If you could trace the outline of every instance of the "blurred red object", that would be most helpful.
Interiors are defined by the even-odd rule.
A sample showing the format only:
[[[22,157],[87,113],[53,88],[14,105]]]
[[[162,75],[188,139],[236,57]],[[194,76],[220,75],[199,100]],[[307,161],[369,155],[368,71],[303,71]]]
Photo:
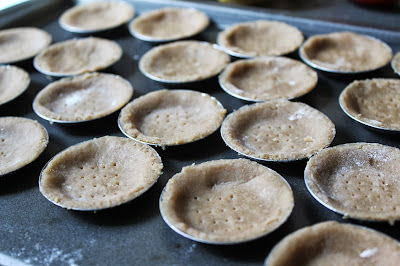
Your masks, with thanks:
[[[374,6],[383,5],[389,5],[393,4],[397,2],[397,0],[351,0],[354,2],[367,5],[376,5]]]

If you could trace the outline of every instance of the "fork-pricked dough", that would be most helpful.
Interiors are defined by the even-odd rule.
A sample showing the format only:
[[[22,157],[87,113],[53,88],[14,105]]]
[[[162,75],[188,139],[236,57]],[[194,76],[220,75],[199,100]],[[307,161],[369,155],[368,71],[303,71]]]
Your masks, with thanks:
[[[372,143],[350,143],[336,146],[322,150],[310,159],[307,164],[304,175],[306,184],[309,190],[318,201],[332,210],[352,218],[366,220],[376,220],[392,222],[400,218],[400,194],[399,190],[400,182],[398,175],[400,171],[400,149],[380,144]]]
[[[137,140],[150,144],[162,146],[168,146],[189,143],[197,140],[202,139],[216,131],[220,126],[225,116],[226,111],[216,99],[207,94],[188,90],[160,90],[145,95],[136,99],[124,107],[121,111],[119,122],[120,129],[128,136]]]
[[[147,12],[142,14],[131,22],[129,26],[129,29],[132,34],[138,38],[149,41],[169,41],[181,39],[189,37],[201,32],[209,25],[209,19],[206,14],[193,8],[176,8],[168,7]]]
[[[143,74],[152,79],[164,82],[178,83],[191,82],[207,79],[220,73],[230,61],[229,55],[218,49],[212,44],[207,42],[193,41],[178,41],[167,44],[156,46],[143,55],[139,62],[139,68]]]
[[[297,265],[322,266],[346,265],[373,266],[379,265],[392,266],[397,266],[400,259],[400,246],[397,241],[375,230],[350,224],[342,224],[332,221],[320,223],[300,229],[282,239],[271,251],[265,262],[265,266]]]
[[[51,35],[45,31],[38,28],[32,27],[18,27],[16,28],[12,28],[0,30],[0,64],[12,63],[28,59],[33,57],[39,53],[44,49],[51,43],[52,39]]]
[[[33,103],[33,107],[36,113],[45,119],[56,122],[78,122],[91,120],[103,117],[116,111],[123,107],[131,98],[133,93],[133,89],[129,82],[121,77],[116,75],[103,73],[89,73],[69,78],[65,78],[51,83],[39,92]]]
[[[119,60],[122,55],[122,49],[116,42],[98,37],[88,37],[86,38],[69,40],[53,44],[46,49],[34,58],[34,65],[37,70],[47,75],[54,76],[71,76],[99,70],[103,69],[113,64]]]
[[[261,56],[271,56],[284,55],[294,51],[300,46],[304,39],[302,33],[295,27],[283,22],[262,20],[239,23],[231,26],[219,33],[217,37],[217,43],[227,52],[235,56],[247,58]]]
[[[161,173],[163,165],[159,156],[150,146],[122,137],[106,136],[80,143],[70,147],[59,153],[51,159],[42,171],[39,183],[40,192],[49,200],[55,204],[64,208],[79,210],[98,210],[118,206],[135,198],[147,191],[157,180]]]
[[[224,160],[209,161],[201,164],[184,167],[181,172],[173,176],[168,182],[160,198],[160,210],[165,221],[176,231],[196,241],[218,244],[227,244],[248,241],[265,235],[273,231],[286,221],[292,210],[294,204],[293,193],[289,185],[284,178],[274,171],[258,163],[245,159],[230,159]]]
[[[48,134],[45,128],[40,124],[37,121],[21,117],[0,117],[0,176],[10,173],[21,168],[37,159],[47,146],[48,142]]]
[[[272,161],[289,161],[307,158],[326,147],[331,143],[336,133],[334,125],[330,119],[322,113],[306,104],[298,102],[291,102],[287,100],[274,100],[270,101],[244,106],[228,115],[222,124],[221,129],[221,135],[227,145],[232,149],[248,157],[258,159]]]
[[[357,80],[348,85],[341,94],[339,99],[340,105],[347,114],[354,119],[372,127],[390,130],[400,130],[400,119],[399,115],[400,111],[400,79],[385,79],[377,79]]]
[[[392,58],[392,50],[386,43],[374,38],[352,32],[334,32],[334,33],[315,35],[306,40],[300,49],[300,55],[305,62],[316,68],[328,71],[349,73],[354,72],[361,72],[374,70],[384,66],[389,63]]]
[[[20,95],[28,88],[30,81],[30,77],[28,73],[24,70],[20,68],[15,66],[8,65],[6,66],[0,66],[0,105],[4,104],[14,99]]]
[[[108,2],[102,1],[96,1],[76,6],[69,9],[64,12],[59,19],[59,25],[68,31],[81,33],[102,31],[115,28],[129,21],[134,15],[135,11],[131,4],[120,1],[112,1]]]
[[[266,57],[262,58],[239,60],[229,64],[221,74],[219,80],[222,88],[230,94],[238,98],[251,101],[264,101],[282,98],[291,99],[304,95],[313,89],[317,83],[318,77],[316,72],[302,62],[288,58],[282,57]]]

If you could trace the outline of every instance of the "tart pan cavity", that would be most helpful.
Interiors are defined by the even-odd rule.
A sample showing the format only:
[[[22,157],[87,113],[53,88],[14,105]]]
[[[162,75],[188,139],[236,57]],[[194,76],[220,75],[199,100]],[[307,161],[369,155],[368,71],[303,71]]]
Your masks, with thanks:
[[[48,144],[48,134],[45,128],[39,123],[37,121],[26,118],[18,117],[0,117],[0,176],[8,174],[15,171],[32,162],[38,158],[40,154],[44,151]]]
[[[182,83],[200,81],[214,76],[220,73],[230,61],[229,56],[214,45],[208,42],[192,41],[178,41],[167,44],[160,45],[153,48],[144,54],[139,61],[139,68],[142,73],[149,78],[158,81],[166,83]]]
[[[121,130],[126,136],[145,143],[161,146],[171,146],[189,143],[206,137],[216,131],[220,126],[225,116],[226,111],[220,103],[213,97],[207,94],[189,90],[159,90],[140,97],[128,104],[121,110],[118,123]]]
[[[298,102],[291,102],[287,100],[276,100],[243,106],[226,117],[221,126],[221,135],[227,146],[245,156],[256,159],[270,161],[292,161],[307,158],[311,156],[329,145],[332,141],[336,133],[334,125],[330,119],[322,113],[306,104]]]
[[[334,33],[315,35],[310,37],[304,42],[299,51],[300,56],[304,62],[317,69],[334,73],[359,73],[371,71],[378,69],[388,64],[392,58],[392,50],[387,44],[380,40],[370,36],[358,34],[353,32],[334,32]]]
[[[393,266],[397,265],[400,259],[400,246],[398,242],[382,233],[366,227],[359,226],[348,224],[342,224],[332,221],[320,223],[300,229],[282,239],[271,251],[265,262],[264,266],[293,265],[369,265],[367,266],[380,265]]]
[[[296,50],[300,46],[304,39],[303,34],[295,27],[283,22],[264,20],[244,22],[235,24],[227,28],[218,34],[217,39],[217,43],[230,55],[242,58],[251,58],[261,56],[275,56],[288,54]]]
[[[33,103],[33,110],[41,117],[52,122],[67,123],[84,122],[100,118],[110,114],[122,108],[131,98],[133,94],[133,89],[128,81],[117,75],[101,73],[90,73],[68,78],[64,78],[51,83],[39,92]]]
[[[42,171],[39,182],[40,192],[51,202],[63,208],[86,211],[91,210],[98,210],[117,206],[132,200],[145,192],[155,183],[162,172],[163,165],[159,156],[150,146],[122,137],[105,136],[80,143],[70,147],[54,156],[47,164]]]
[[[59,19],[59,25],[65,30],[76,33],[91,33],[103,31],[115,28],[128,22],[134,16],[135,10],[130,4],[120,1],[102,2],[104,1],[96,1],[85,4],[78,5],[67,10],[63,13]]]
[[[199,33],[206,29],[210,22],[208,16],[204,13],[193,8],[177,8],[167,7],[146,12],[140,15],[129,24],[129,30],[132,35],[141,40],[153,42],[164,42],[173,41],[190,37]]]
[[[0,106],[11,101],[21,95],[28,87],[30,83],[30,76],[26,71],[21,68],[15,66],[7,65],[5,66],[0,66]]]
[[[39,53],[44,49],[51,43],[52,39],[51,35],[45,31],[38,28],[32,27],[19,27],[15,28],[0,30],[0,64],[9,64],[14,63],[28,59],[32,58]]]
[[[318,78],[317,73],[312,69],[303,63],[299,61],[283,57],[264,57],[254,59],[238,60],[228,65],[219,77],[219,82],[223,90],[233,96],[240,99],[257,102],[283,98],[287,99],[291,99],[299,97],[311,91],[316,86]]]
[[[274,171],[258,163],[245,159],[229,159],[223,160],[210,161],[196,165],[184,167],[181,172],[175,175],[169,180],[160,197],[160,211],[165,222],[176,232],[190,239],[204,243],[217,244],[234,244],[249,241],[263,236],[273,231],[283,224],[291,213],[294,203],[292,190],[284,178]]]
[[[365,125],[378,129],[398,132],[400,129],[400,116],[399,118],[400,108],[399,104],[400,100],[400,79],[382,79],[355,80],[344,89],[339,98],[339,102],[342,109],[348,116]]]
[[[41,73],[52,76],[69,76],[81,74],[88,72],[92,72],[107,68],[119,60],[122,55],[122,48],[114,41],[96,37],[86,37],[88,38],[74,39],[56,43],[50,46],[34,58],[34,67]]]
[[[387,221],[391,223],[400,218],[400,195],[399,188],[400,182],[398,176],[400,169],[400,149],[375,143],[351,143],[336,146],[323,150],[311,158],[308,162],[304,174],[305,182],[309,191],[316,200],[329,209],[350,218],[365,220]]]

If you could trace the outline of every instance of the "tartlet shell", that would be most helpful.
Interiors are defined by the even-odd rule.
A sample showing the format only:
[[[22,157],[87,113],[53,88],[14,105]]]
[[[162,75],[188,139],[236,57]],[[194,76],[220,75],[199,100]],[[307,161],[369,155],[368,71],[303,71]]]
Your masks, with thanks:
[[[285,222],[291,213],[294,203],[292,190],[284,178],[274,171],[255,162],[245,159],[227,159],[223,160],[210,161],[196,165],[187,166],[169,180],[160,197],[160,209],[163,219],[173,230],[187,238],[200,242],[212,244],[236,244],[256,239],[266,235],[276,229]]]

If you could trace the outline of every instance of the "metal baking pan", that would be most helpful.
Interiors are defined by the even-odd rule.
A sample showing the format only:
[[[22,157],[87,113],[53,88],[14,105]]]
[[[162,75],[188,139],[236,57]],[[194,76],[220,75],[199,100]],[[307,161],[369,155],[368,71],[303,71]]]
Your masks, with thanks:
[[[303,172],[307,161],[284,163],[263,163],[285,177],[294,191],[295,207],[287,222],[271,234],[249,243],[227,246],[201,244],[182,237],[169,228],[161,218],[158,207],[159,196],[168,179],[181,170],[183,166],[215,159],[241,157],[226,146],[218,132],[196,143],[162,149],[157,149],[164,163],[164,173],[156,184],[142,196],[125,205],[104,211],[92,212],[67,211],[47,201],[38,191],[38,180],[41,169],[49,159],[62,150],[74,144],[96,137],[107,135],[123,136],[117,125],[118,113],[89,123],[74,125],[51,124],[37,116],[31,108],[34,96],[52,80],[37,72],[32,65],[32,59],[18,64],[29,72],[32,80],[29,88],[22,96],[0,108],[0,116],[21,116],[36,119],[49,131],[50,143],[44,153],[33,163],[12,174],[0,179],[0,264],[7,265],[31,264],[36,265],[261,265],[273,246],[286,235],[298,229],[321,221],[334,220],[368,226],[400,240],[400,229],[387,223],[362,222],[347,220],[319,204],[308,192],[303,180]],[[148,0],[125,0],[133,4],[138,13],[166,6],[176,6],[195,7],[207,13],[213,22],[204,33],[198,35],[196,39],[214,42],[218,31],[234,23],[251,20],[264,19],[280,20],[296,26],[307,36],[335,31],[349,30],[377,37],[389,44],[394,51],[400,51],[400,32],[395,32],[270,14],[261,11],[228,7],[217,4],[206,4],[198,2]],[[396,77],[392,69],[388,66],[362,77],[342,76],[319,72],[318,86],[310,93],[298,99],[325,113],[336,124],[337,134],[332,145],[353,142],[375,142],[400,147],[400,140],[396,137],[372,131],[348,117],[339,107],[338,98],[341,91],[355,78]],[[57,19],[63,11],[74,5],[75,1],[53,0],[33,0],[0,13],[0,28],[19,26],[37,26],[51,33],[55,42],[81,36],[62,30],[58,24]],[[126,26],[95,35],[115,40],[121,45],[124,51],[122,59],[106,71],[120,75],[130,81],[135,90],[134,98],[162,88],[161,84],[147,78],[138,71],[138,58],[154,45],[136,39],[130,35]],[[228,95],[220,88],[216,78],[203,83],[188,85],[187,89],[194,89],[214,95],[230,112],[248,103]],[[299,59],[296,53],[289,56]]]

